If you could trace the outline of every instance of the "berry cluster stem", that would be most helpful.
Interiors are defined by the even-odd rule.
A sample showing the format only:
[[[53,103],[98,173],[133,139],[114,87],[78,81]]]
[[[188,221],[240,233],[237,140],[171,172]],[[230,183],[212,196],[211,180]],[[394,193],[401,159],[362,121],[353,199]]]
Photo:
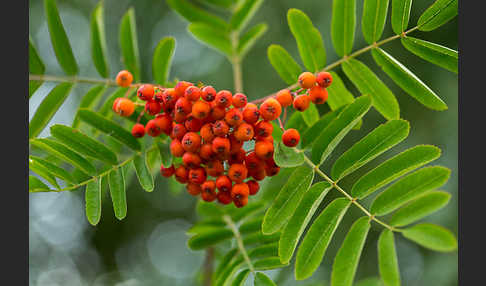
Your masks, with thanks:
[[[225,215],[224,214],[223,219],[233,232],[234,235],[238,246],[239,250],[243,256],[251,272],[254,273],[255,271],[254,267],[252,263],[244,246],[242,238],[240,233],[238,229],[233,221],[229,215]]]

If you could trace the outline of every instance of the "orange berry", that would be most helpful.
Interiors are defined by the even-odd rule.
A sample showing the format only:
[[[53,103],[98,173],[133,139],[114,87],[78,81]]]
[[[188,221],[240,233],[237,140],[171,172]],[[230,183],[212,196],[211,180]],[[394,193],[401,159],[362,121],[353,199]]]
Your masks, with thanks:
[[[190,169],[189,171],[188,178],[191,183],[194,183],[200,185],[207,180],[205,179],[207,178],[205,169],[201,167],[197,167],[199,168]]]
[[[230,165],[237,164],[243,164],[245,159],[246,153],[246,151],[242,148],[241,148],[236,152],[230,153],[229,160],[228,158],[228,162]]]
[[[187,130],[183,124],[179,123],[175,124],[174,124],[172,128],[172,134],[173,138],[175,138],[181,140],[183,137],[187,132]]]
[[[210,160],[206,165],[206,170],[207,174],[213,177],[218,177],[224,174],[224,166],[222,162],[218,160]]]
[[[163,104],[163,91],[158,87],[154,87],[154,93],[153,100],[159,102],[157,103]]]
[[[176,157],[182,157],[185,152],[185,151],[181,142],[177,139],[173,139],[170,145],[170,149],[173,156]]]
[[[200,130],[200,134],[204,142],[211,142],[215,136],[213,132],[213,128],[212,125],[213,124],[207,123],[203,125]]]
[[[137,95],[141,100],[146,101],[152,100],[155,93],[154,86],[150,84],[144,84],[140,86],[137,92]]]
[[[175,178],[178,182],[182,183],[186,183],[188,179],[188,170],[182,165],[179,166],[179,167],[175,169]]]
[[[186,116],[191,113],[192,109],[192,103],[187,99],[183,97],[181,97],[176,101],[175,106],[175,111],[176,113],[180,113],[186,115]]]
[[[172,129],[173,121],[170,115],[163,113],[165,114],[161,114],[157,115],[155,119],[154,119],[156,123],[159,127],[161,131],[168,135],[171,133]]]
[[[217,195],[217,200],[222,204],[226,205],[232,202],[232,199],[229,191],[225,192],[219,192]]]
[[[234,107],[238,108],[242,108],[246,106],[247,102],[247,96],[242,93],[237,93],[233,95],[232,99],[232,103]]]
[[[251,170],[249,170],[249,177],[251,176],[253,178],[258,181],[260,181],[264,179],[266,175],[265,168],[262,166],[257,169]]]
[[[212,180],[207,180],[209,181],[205,181],[201,186],[202,190],[201,195],[201,197],[204,201],[211,202],[215,200],[217,196],[216,193],[215,189],[216,187],[215,182]]]
[[[217,106],[225,108],[230,106],[232,103],[232,94],[230,91],[226,90],[222,90],[217,93],[215,98],[215,102]]]
[[[133,80],[133,76],[130,72],[126,70],[123,70],[119,72],[116,77],[116,84],[122,87],[129,87]]]
[[[305,94],[303,94],[295,97],[293,102],[293,106],[296,110],[301,111],[301,112],[306,110],[309,106],[311,101],[309,96]]]
[[[246,179],[248,172],[247,168],[242,164],[232,164],[228,170],[228,177],[234,182],[238,183],[242,183],[244,179]]]
[[[246,141],[251,140],[254,136],[254,131],[252,125],[251,125],[247,123],[241,123],[243,124],[239,125],[234,133],[235,138],[240,141]]]
[[[224,175],[220,175],[216,180],[216,186],[219,191],[224,192],[230,192],[230,191],[232,187],[232,183],[228,176]]]
[[[152,137],[156,137],[160,135],[162,132],[161,128],[160,127],[157,123],[155,119],[153,119],[148,121],[145,127],[145,130],[148,135]]]
[[[113,108],[115,112],[121,116],[126,117],[128,117],[132,115],[135,110],[135,105],[130,99],[126,98],[119,98],[114,101],[114,105]]]
[[[187,116],[183,113],[174,112],[174,121],[177,123],[182,123],[180,124],[184,123],[185,120]]]
[[[143,124],[137,123],[133,126],[133,127],[131,132],[134,137],[139,138],[143,137],[145,134],[145,128]]]
[[[260,107],[259,111],[262,118],[269,121],[277,119],[280,115],[282,110],[282,108],[279,102],[274,98],[269,98],[264,101]]]
[[[273,135],[272,134],[273,130],[273,126],[270,122],[262,120],[255,125],[255,134],[259,140],[260,139]]]
[[[196,152],[199,148],[201,144],[201,138],[197,133],[193,132],[187,132],[183,137],[182,141],[182,145],[185,151],[190,152]]]
[[[254,180],[249,180],[251,181],[246,182],[249,188],[249,193],[250,195],[254,195],[258,193],[260,187],[258,182]]]
[[[238,198],[244,197],[248,197],[249,193],[249,188],[247,184],[245,183],[236,183],[238,184],[234,184],[231,190],[231,195],[233,199]]]
[[[325,88],[318,85],[316,85],[310,89],[308,93],[309,93],[310,100],[315,104],[321,104],[325,103],[328,97],[328,93],[326,89]]]
[[[298,80],[300,86],[305,89],[308,89],[315,85],[316,81],[316,77],[313,73],[309,72],[304,72],[299,75]]]
[[[316,78],[316,81],[318,85],[324,88],[326,88],[331,85],[333,79],[332,78],[331,74],[328,72],[319,72]]]
[[[244,207],[248,202],[248,196],[238,196],[234,198],[233,201],[236,207],[239,208]]]
[[[173,165],[172,164],[169,168],[165,168],[161,163],[160,172],[163,177],[170,177],[175,173],[175,169]]]
[[[231,126],[237,126],[242,123],[243,119],[241,111],[236,108],[232,108],[226,113],[225,117],[225,121]]]
[[[210,102],[214,100],[217,94],[215,89],[211,86],[205,86],[201,91],[201,96],[205,101]]]
[[[190,86],[193,86],[193,84],[189,82],[185,81],[179,81],[174,88],[175,92],[178,97],[183,97],[187,88]]]
[[[189,152],[185,152],[182,157],[182,160],[185,166],[189,168],[195,168],[199,167],[201,163],[201,159],[199,155],[195,153]]]
[[[174,107],[176,103],[179,98],[176,94],[174,88],[166,88],[162,93],[162,99],[164,103],[165,106],[170,107]]]
[[[246,156],[245,159],[245,165],[249,171],[258,169],[260,167],[263,165],[263,161],[257,156],[255,152],[252,152]]]
[[[226,111],[224,107],[220,107],[216,105],[215,101],[213,101],[209,104],[211,105],[210,116],[209,116],[212,121],[223,119],[226,113]]]
[[[215,156],[214,152],[212,150],[212,144],[210,143],[206,143],[202,145],[199,152],[200,157],[205,160],[210,160],[214,158]]]
[[[272,157],[273,156],[274,148],[273,144],[268,141],[262,140],[255,142],[255,152],[258,157],[262,159],[267,159]]]
[[[265,170],[266,176],[272,176],[277,175],[280,169],[281,168],[277,165],[276,164],[273,158],[274,157],[271,157],[265,161]]]
[[[184,97],[191,101],[196,101],[200,98],[201,94],[201,90],[198,87],[194,86],[188,86],[184,93]]]
[[[286,107],[291,105],[293,101],[293,97],[289,89],[281,89],[276,95],[276,100],[280,103],[282,107]]]
[[[229,128],[228,124],[225,121],[219,120],[212,125],[212,130],[215,136],[223,137],[227,135],[229,132]]]
[[[282,136],[282,142],[283,142],[285,146],[292,147],[294,147],[298,145],[300,139],[300,135],[298,131],[296,129],[290,128],[285,131]]]
[[[220,137],[217,137],[213,139],[212,145],[212,149],[215,154],[220,155],[229,154],[230,150],[230,143],[229,139]]]
[[[243,112],[243,120],[248,123],[251,124],[253,124],[257,122],[260,116],[260,112],[258,107],[254,104],[253,103],[249,103],[244,107]]]
[[[208,116],[209,116],[211,109],[209,103],[208,103],[204,101],[200,100],[196,102],[195,102],[192,107],[192,112],[193,116],[199,119],[202,119],[207,117]]]
[[[201,127],[202,127],[203,123],[200,119],[196,118],[191,114],[190,115],[186,117],[185,122],[184,124],[187,130],[192,132],[196,132],[200,131]]]
[[[188,183],[186,186],[188,193],[194,196],[196,196],[200,194],[202,189],[200,188],[202,187],[198,184],[192,183]]]

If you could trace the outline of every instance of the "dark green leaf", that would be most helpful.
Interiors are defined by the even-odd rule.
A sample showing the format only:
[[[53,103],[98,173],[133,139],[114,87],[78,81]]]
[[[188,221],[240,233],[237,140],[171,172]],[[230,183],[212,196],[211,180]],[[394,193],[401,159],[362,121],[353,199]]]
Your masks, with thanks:
[[[229,229],[222,227],[217,227],[219,228],[214,228],[205,232],[197,234],[191,237],[188,241],[188,245],[190,249],[195,250],[200,250],[230,238],[233,237],[233,232]]]
[[[154,81],[159,84],[166,85],[169,74],[173,56],[176,45],[175,37],[166,37],[161,39],[157,45],[154,51],[152,65],[152,70]]]
[[[430,167],[426,167],[415,172],[399,180],[376,197],[371,206],[371,213],[380,216],[387,214],[393,211],[421,195],[427,191],[435,189],[446,183],[450,175],[450,170],[444,167],[438,166],[434,166]]]
[[[440,226],[428,223],[424,223],[418,224],[410,228],[403,230],[402,234],[407,238],[426,248],[437,251],[446,252],[455,250],[457,247],[457,242],[455,236],[448,230]]]
[[[126,12],[122,18],[120,25],[119,32],[119,42],[121,49],[121,53],[124,65],[126,69],[132,73],[134,78],[134,82],[140,81],[141,72],[137,33],[136,28],[135,12],[133,7]]]
[[[272,256],[274,256],[272,257],[278,256],[278,242],[273,242],[271,243],[265,244],[252,249],[248,252],[248,254],[249,258],[253,260],[257,258]]]
[[[311,144],[330,123],[333,120],[340,114],[344,108],[342,107],[337,110],[328,112],[323,116],[303,133],[302,132],[301,140],[301,144],[302,148],[304,148]]]
[[[46,160],[39,157],[34,156],[30,155],[32,156],[29,156],[29,167],[31,167],[31,163],[33,162],[38,166],[43,168],[49,173],[54,176],[59,178],[69,183],[75,183],[75,180],[70,173],[54,164]]]
[[[285,124],[285,129],[293,128],[298,130],[303,133],[307,130],[307,126],[308,127],[303,118],[302,113],[303,112],[296,111],[295,110]]]
[[[226,22],[218,16],[211,14],[190,3],[190,1],[184,0],[167,0],[168,5],[173,9],[180,15],[190,22],[196,22],[205,23],[214,27],[220,30],[226,30],[227,26]]]
[[[85,202],[86,216],[88,220],[91,225],[97,225],[100,220],[101,214],[101,209],[102,205],[101,198],[102,190],[101,192],[102,184],[102,178],[96,178],[96,177],[86,185],[85,194]]]
[[[126,191],[125,178],[122,168],[117,168],[108,173],[108,182],[113,205],[114,212],[116,217],[121,220],[126,217],[127,211]]]
[[[80,108],[92,108],[97,102],[101,97],[103,95],[107,88],[107,86],[103,85],[97,85],[93,87],[82,97],[79,107]],[[77,128],[79,125],[80,121],[77,114],[76,115],[73,121],[72,126],[73,128]]]
[[[391,120],[379,126],[369,133],[366,136],[356,143],[336,160],[332,168],[331,175],[334,180],[337,181],[356,170],[405,139],[409,135],[410,126],[408,122],[401,119]]]
[[[112,137],[134,150],[139,151],[141,150],[141,146],[139,142],[136,138],[132,136],[131,132],[128,131],[116,123],[112,121],[105,118],[97,113],[87,109],[80,109],[78,114],[81,120]]]
[[[304,195],[295,212],[285,227],[280,238],[278,252],[280,258],[282,263],[288,263],[292,257],[298,242],[313,215],[324,198],[331,189],[333,187],[327,182],[320,182],[313,185]]]
[[[314,104],[310,104],[308,108],[303,112],[301,114],[304,121],[307,125],[307,126],[311,126],[319,120],[319,114],[317,109],[315,105]]]
[[[104,13],[103,2],[98,2],[100,3],[96,6],[91,15],[91,52],[94,64],[98,72],[102,77],[107,78],[109,77],[109,69],[107,49],[104,20],[103,11]]]
[[[216,282],[213,284],[216,286],[221,286],[226,285],[226,283],[243,265],[247,265],[244,259],[241,255],[238,255],[237,257],[222,270],[221,274],[217,276]]]
[[[356,286],[385,286],[381,280],[377,277],[369,277],[371,278],[367,278],[359,280],[355,285]]]
[[[277,165],[281,167],[295,167],[304,164],[304,153],[300,150],[299,150],[294,147],[293,148],[285,146],[282,142],[274,143],[275,146],[274,159]]]
[[[378,241],[378,255],[379,271],[382,279],[387,286],[400,286],[400,275],[396,252],[395,247],[394,236],[393,232],[387,229],[384,229],[381,234]]]
[[[32,175],[29,175],[29,192],[47,192],[51,191],[47,185],[46,185],[40,180],[36,177]]]
[[[371,106],[371,100],[369,96],[365,95],[357,98],[353,103],[346,106],[344,110],[325,128],[314,142],[312,146],[312,161],[318,165],[322,164],[325,160],[344,137],[368,111]]]
[[[29,123],[29,138],[33,138],[37,136],[45,127],[63,103],[68,96],[74,84],[70,83],[61,83],[52,89],[47,96],[43,99]]]
[[[243,239],[243,244],[246,246],[250,246],[256,244],[275,242],[279,240],[280,236],[280,232],[270,235],[265,235],[260,232],[256,232],[256,233],[246,235]]]
[[[144,190],[148,192],[152,192],[154,188],[154,180],[152,175],[147,165],[146,160],[146,153],[141,154],[143,155],[135,155],[134,157],[133,164],[140,184]]]
[[[338,108],[342,106],[354,102],[354,97],[348,90],[337,73],[330,71],[333,80],[331,85],[327,88],[328,94],[328,98],[327,102],[332,110],[336,110]]]
[[[400,34],[406,30],[408,26],[410,15],[412,0],[392,0],[392,10],[391,15],[392,29],[396,34]]]
[[[421,103],[427,107],[436,110],[443,110],[447,109],[447,105],[424,83],[414,74],[403,65],[383,50],[377,48],[372,50],[372,55],[375,61],[395,83],[401,87],[405,91]]]
[[[259,216],[257,217],[251,218],[242,223],[239,228],[239,232],[242,234],[245,234],[260,231],[261,229],[261,225],[263,220],[263,216]]]
[[[437,211],[446,205],[449,201],[451,196],[449,193],[441,191],[431,191],[418,198],[412,201],[408,204],[399,210],[395,213],[390,221],[390,225],[399,227],[407,225],[419,220]]]
[[[301,58],[304,65],[310,72],[316,72],[324,68],[326,61],[326,54],[322,38],[319,30],[315,28],[308,16],[300,10],[292,8],[288,10],[287,17],[289,27],[293,35],[296,40]]]
[[[435,29],[441,26],[457,16],[458,10],[458,0],[437,0],[421,15],[417,23],[419,30],[424,31],[430,31]]]
[[[402,44],[405,48],[419,57],[423,59],[446,69],[454,73],[458,73],[458,52],[456,51],[440,45],[407,36],[407,37],[401,39]]]
[[[158,147],[161,159],[162,165],[166,167],[170,167],[172,165],[173,159],[172,152],[171,154],[170,148],[170,144],[169,140],[161,141],[163,140],[156,140],[157,147]]]
[[[254,282],[254,286],[276,286],[276,284],[267,276],[263,273],[261,272],[257,272],[255,275]]]
[[[431,145],[418,145],[407,150],[386,161],[360,178],[353,186],[351,192],[354,197],[361,199],[367,196],[386,184],[403,175],[438,158],[441,152],[439,148]]]
[[[267,54],[270,62],[281,78],[288,84],[292,84],[297,82],[298,77],[302,71],[301,67],[299,65],[292,57],[282,46],[273,44],[268,47]]]
[[[306,191],[308,190],[314,176],[314,170],[304,166],[295,170],[289,178],[287,182],[279,192],[275,200],[267,211],[266,211],[262,226],[262,232],[265,234],[272,234],[280,230],[288,221],[294,212]]]
[[[239,251],[237,247],[236,247],[226,252],[226,253],[222,258],[218,259],[219,261],[219,263],[214,272],[214,276],[212,277],[219,277],[222,272],[229,264],[239,253]]]
[[[362,25],[362,29],[363,35],[366,41],[370,44],[377,42],[381,38],[383,31],[385,25],[388,7],[389,1],[387,0],[365,0],[363,8]]]
[[[60,65],[66,74],[70,75],[74,75],[78,73],[78,67],[74,56],[67,36],[60,17],[55,0],[45,0],[44,5],[46,18],[52,45],[57,59]]]
[[[264,258],[257,260],[253,263],[254,268],[259,271],[275,269],[284,267],[288,265],[289,264],[283,264],[280,262],[280,258],[277,256],[273,256],[275,257],[270,257]]]
[[[331,284],[334,286],[351,286],[355,276],[359,261],[366,239],[370,226],[370,219],[367,215],[359,219],[352,225],[335,257],[332,269],[331,280]]]
[[[236,2],[233,0],[205,0],[203,1],[209,4],[225,8],[229,8]]]
[[[51,172],[46,167],[36,160],[29,157],[29,169],[31,170],[44,179],[51,184],[56,188],[59,189],[60,187],[57,182],[55,178]]]
[[[241,59],[243,59],[250,49],[253,47],[257,40],[261,38],[266,32],[269,26],[265,23],[261,23],[254,26],[250,29],[244,34],[240,37],[237,49],[237,52]]]
[[[248,23],[254,15],[259,8],[263,2],[263,0],[242,0],[239,5],[234,11],[229,23],[231,30],[242,30]]]
[[[348,55],[352,51],[355,33],[356,19],[356,0],[333,0],[332,13],[331,32],[331,36],[334,47],[337,54],[341,57]]]
[[[233,281],[231,285],[234,286],[241,286],[245,285],[245,283],[250,272],[249,268],[244,270],[240,271]]]
[[[229,57],[233,54],[233,51],[229,35],[226,30],[221,29],[204,23],[191,23],[188,27],[189,32],[198,40],[204,44],[220,52]]]
[[[271,123],[273,126],[272,136],[275,142],[281,142],[281,137],[282,139],[283,132],[279,125],[274,121],[271,121]]]
[[[297,253],[295,265],[295,276],[296,280],[302,280],[311,276],[320,265],[331,239],[341,220],[351,203],[347,198],[339,198],[334,200],[326,207],[312,224],[301,243]]]
[[[363,63],[355,59],[349,59],[343,63],[343,71],[358,89],[363,94],[369,94],[373,102],[373,106],[387,119],[398,119],[400,116],[400,112],[398,103],[394,95],[384,83]]]
[[[227,211],[231,218],[235,223],[258,212],[264,210],[262,209],[266,206],[265,205],[262,201],[255,201],[250,205],[246,206],[243,208],[236,208],[232,205],[228,206]]]
[[[275,176],[271,177],[267,180],[262,181],[261,187],[259,192],[263,193],[262,194],[262,201],[267,202],[273,201],[280,191],[284,186],[287,182],[288,179],[293,173],[297,168],[284,168]]]
[[[45,71],[45,67],[44,64],[39,56],[30,36],[29,34],[29,74],[42,75],[43,75]],[[42,81],[29,81],[29,99],[37,89],[42,85]]]

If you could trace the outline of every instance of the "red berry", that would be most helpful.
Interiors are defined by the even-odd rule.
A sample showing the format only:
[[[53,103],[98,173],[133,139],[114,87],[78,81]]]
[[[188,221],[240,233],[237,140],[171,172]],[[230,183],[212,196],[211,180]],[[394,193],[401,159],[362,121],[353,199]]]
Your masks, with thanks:
[[[233,95],[232,102],[233,106],[237,108],[242,108],[246,106],[247,102],[247,96],[242,93],[237,93]]]
[[[258,182],[254,180],[249,180],[251,181],[246,182],[249,188],[249,193],[250,195],[254,195],[258,193],[260,187]]]
[[[170,177],[175,173],[175,169],[173,165],[172,164],[169,168],[165,168],[161,163],[160,171],[162,176],[165,177]]]
[[[290,128],[285,131],[282,136],[282,141],[284,144],[285,145],[289,147],[294,147],[298,145],[300,139],[300,135],[298,131],[296,129]]]
[[[332,78],[331,74],[328,72],[319,72],[316,78],[316,80],[317,84],[324,88],[326,88],[331,85],[333,79]]]
[[[225,108],[230,106],[232,103],[232,93],[226,90],[222,90],[217,93],[215,98],[215,102],[217,106]]]
[[[279,102],[274,98],[269,98],[264,101],[260,107],[259,111],[262,118],[269,121],[277,119],[280,115],[282,110],[282,108]]]
[[[210,102],[214,100],[217,94],[215,89],[211,86],[206,86],[202,89],[201,94],[201,96],[205,101]]]
[[[152,100],[155,93],[154,86],[150,84],[145,84],[140,86],[137,92],[137,95],[141,100],[146,101]]]
[[[140,138],[144,136],[145,134],[145,128],[143,124],[138,123],[134,125],[132,129],[132,135],[137,138]]]

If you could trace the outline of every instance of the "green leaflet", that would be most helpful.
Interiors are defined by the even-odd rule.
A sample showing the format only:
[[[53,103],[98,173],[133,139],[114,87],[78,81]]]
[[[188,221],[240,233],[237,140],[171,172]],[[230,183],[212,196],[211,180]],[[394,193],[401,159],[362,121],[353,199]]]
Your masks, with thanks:
[[[254,282],[254,286],[276,286],[276,284],[267,276],[263,273],[261,272],[257,272],[255,275]]]
[[[352,196],[361,199],[367,196],[386,184],[403,175],[438,158],[441,152],[439,148],[431,145],[420,145],[410,148],[403,152],[384,162],[374,169],[370,171],[359,179],[353,186],[351,192]]]
[[[390,225],[399,227],[407,225],[417,221],[437,211],[445,206],[449,201],[451,196],[449,193],[441,191],[431,191],[418,198],[414,200],[399,210],[395,213],[390,221]]]
[[[268,57],[270,62],[281,78],[288,84],[292,84],[296,82],[302,70],[300,66],[284,48],[279,45],[273,44],[268,47],[267,52]]]
[[[375,215],[380,216],[390,213],[408,202],[423,194],[424,192],[435,189],[446,183],[450,175],[450,170],[444,167],[437,166],[423,168],[399,180],[376,197],[371,206],[370,212]]]
[[[227,265],[217,277],[217,278],[214,284],[216,286],[221,286],[226,285],[226,282],[239,270],[241,266],[246,265],[244,258],[240,255],[238,255],[232,262]]]
[[[363,8],[362,25],[362,29],[363,35],[368,44],[372,44],[376,42],[381,38],[383,31],[385,25],[389,0],[365,0]]]
[[[75,183],[75,180],[71,174],[64,169],[59,167],[56,165],[50,162],[39,157],[34,156],[30,155],[32,156],[29,156],[29,166],[30,168],[32,163],[34,164],[34,168],[39,167],[43,169],[53,176],[57,177],[63,180],[68,183]]]
[[[421,15],[417,23],[418,29],[422,31],[430,31],[435,29],[441,26],[446,23],[452,19],[457,15],[458,11],[458,0],[437,0]]]
[[[97,102],[101,97],[103,95],[107,88],[107,86],[103,85],[96,85],[91,88],[82,98],[80,103],[79,108],[92,108]],[[77,112],[73,121],[72,126],[74,128],[78,128],[80,123],[80,122]]]
[[[393,31],[397,34],[400,34],[406,30],[408,26],[410,15],[412,0],[392,0],[391,22]]]
[[[356,0],[334,0],[332,8],[331,36],[335,51],[341,57],[348,55],[352,51],[355,33],[356,21]]]
[[[52,136],[72,149],[82,155],[88,156],[94,158],[112,165],[114,165],[118,163],[117,155],[103,144],[96,140],[84,134],[80,131],[64,125],[57,124],[50,127],[50,131]]]
[[[263,0],[244,0],[236,9],[233,14],[230,20],[229,25],[231,30],[241,30],[245,28],[245,27],[254,15],[259,8],[263,2]]]
[[[290,176],[287,182],[280,191],[274,201],[265,214],[262,226],[262,230],[263,234],[272,234],[280,230],[285,225],[292,215],[297,207],[303,196],[310,186],[314,176],[314,170],[304,166],[296,169]]]
[[[261,23],[254,26],[250,29],[244,34],[240,37],[237,49],[237,53],[240,57],[242,60],[245,56],[254,45],[258,39],[262,37],[266,32],[268,29],[268,25],[265,23]]]
[[[184,0],[167,0],[167,4],[180,15],[190,22],[198,22],[213,26],[217,29],[222,30],[226,30],[227,26],[226,22],[218,16],[211,14],[190,3],[190,1]]]
[[[271,123],[273,126],[272,137],[273,137],[275,142],[281,142],[281,138],[283,134],[283,132],[281,128],[279,126],[275,121],[271,121]]]
[[[47,185],[46,185],[40,180],[36,177],[32,175],[29,175],[29,192],[47,192],[51,191]]]
[[[239,228],[239,232],[242,234],[252,233],[253,232],[257,232],[261,230],[261,225],[263,220],[263,216],[257,216],[259,217],[250,218],[241,224]]]
[[[139,81],[141,76],[140,59],[136,27],[135,12],[132,6],[123,16],[120,24],[119,33],[119,42],[121,49],[122,58],[126,69],[132,73],[134,78],[134,82]]]
[[[335,257],[332,269],[331,278],[331,284],[334,286],[351,286],[355,276],[359,261],[366,239],[370,226],[370,219],[368,216],[364,216],[354,222],[346,236],[342,244]]]
[[[193,250],[200,250],[212,245],[216,244],[224,240],[229,239],[233,237],[233,232],[229,229],[222,227],[217,227],[219,228],[214,228],[205,232],[197,234],[191,237],[188,241],[188,247]]]
[[[214,272],[213,278],[214,277],[219,277],[222,272],[229,264],[232,260],[234,258],[239,254],[239,251],[237,247],[236,247],[226,252],[226,253],[219,261],[219,263]]]
[[[306,148],[306,147],[314,142],[314,141],[320,134],[330,123],[333,120],[341,113],[344,108],[340,106],[337,110],[328,112],[323,116],[303,133],[302,132],[301,140],[301,144],[302,148]]]
[[[310,104],[308,108],[303,112],[301,112],[302,117],[307,126],[311,126],[319,120],[319,113],[315,105],[316,104]]]
[[[371,100],[369,96],[365,95],[357,98],[353,103],[346,106],[342,112],[325,128],[314,142],[312,146],[312,153],[311,157],[313,162],[318,165],[322,164],[325,160],[344,137],[368,111],[371,106]]]
[[[248,252],[248,255],[250,259],[254,259],[263,257],[267,257],[271,256],[273,257],[278,256],[278,242],[273,242],[266,244],[256,247],[252,249]]]
[[[255,201],[250,205],[246,206],[243,208],[236,208],[231,205],[227,207],[227,212],[230,216],[232,220],[236,223],[243,219],[252,215],[260,211],[262,211],[265,206],[265,204],[261,201]]]
[[[440,45],[407,36],[407,37],[401,39],[402,44],[405,48],[419,57],[423,59],[455,73],[458,73],[458,52],[456,51]]]
[[[125,177],[122,168],[117,168],[108,173],[108,181],[110,193],[112,200],[114,212],[117,219],[121,220],[126,217],[127,211],[126,191],[125,184]]]
[[[225,222],[220,219],[208,219],[200,221],[197,222],[191,227],[186,231],[186,234],[195,234],[207,231],[212,229],[215,227],[223,227],[225,226]]]
[[[408,122],[401,119],[391,120],[379,126],[369,133],[366,136],[356,143],[336,160],[331,171],[331,176],[336,182],[361,167],[381,154],[391,148],[405,139],[409,135],[410,126]]]
[[[423,223],[421,224],[417,224],[410,228],[405,229],[402,233],[407,239],[411,240],[424,247],[432,250],[444,252],[452,251],[457,248],[457,242],[455,236],[448,230],[440,226],[428,223]]]
[[[152,192],[154,188],[154,180],[152,175],[147,165],[146,158],[146,153],[141,154],[143,155],[135,155],[133,160],[133,164],[136,172],[137,177],[143,189],[148,192]]]
[[[244,246],[248,246],[260,243],[267,243],[274,242],[278,241],[280,236],[280,232],[270,235],[265,235],[260,232],[255,233],[246,235],[243,239]]]
[[[233,5],[235,1],[233,0],[203,0],[209,4],[225,8],[229,8]]]
[[[60,65],[64,71],[68,75],[74,75],[78,73],[78,67],[70,45],[69,40],[67,36],[60,17],[55,0],[45,0],[44,3],[45,12],[49,33],[51,40],[52,46],[54,50],[56,57]]]
[[[174,37],[165,37],[160,40],[156,47],[154,51],[152,63],[152,72],[154,80],[157,84],[165,85],[167,81],[170,70],[172,59],[176,45],[176,41]]]
[[[59,158],[64,161],[65,161],[78,168],[84,172],[89,175],[94,175],[96,172],[96,170],[92,164],[86,159],[70,149],[64,145],[52,139],[41,138],[39,139],[31,139],[30,143],[35,146],[42,149],[50,154]]]
[[[285,129],[293,128],[298,130],[303,133],[306,131],[308,126],[305,122],[302,115],[302,112],[296,111],[294,111],[288,120],[285,124]]]
[[[333,79],[332,84],[327,88],[328,94],[328,98],[327,102],[331,110],[335,110],[342,106],[353,102],[355,98],[348,90],[337,73],[331,71],[330,73]]]
[[[138,140],[131,135],[131,133],[113,121],[109,120],[97,113],[87,109],[80,109],[78,112],[80,119],[95,128],[103,132],[136,151],[141,151],[141,146]]]
[[[85,205],[86,215],[87,219],[92,226],[97,225],[100,220],[102,204],[101,200],[102,188],[102,178],[96,178],[96,177],[86,185],[85,194]]]
[[[170,145],[169,141],[171,140],[167,140],[163,141],[158,138],[155,140],[160,154],[162,165],[166,167],[170,167],[172,165],[173,159],[172,153],[171,153],[170,149]]]
[[[414,74],[403,65],[386,52],[378,48],[372,50],[372,55],[375,61],[394,82],[410,95],[427,107],[436,110],[443,110],[447,109],[447,105],[424,83]]]
[[[91,42],[91,52],[93,61],[96,68],[99,74],[104,78],[109,78],[109,67],[108,60],[107,47],[105,33],[103,12],[104,10],[103,6],[103,2],[99,2],[96,6],[91,15],[90,25],[91,27],[91,32],[90,36]]]
[[[394,236],[393,232],[387,229],[384,229],[379,237],[378,242],[378,255],[379,271],[382,279],[387,286],[400,286],[400,276],[399,269],[395,247]]]
[[[261,271],[266,270],[268,270],[280,268],[287,266],[289,264],[283,264],[280,262],[280,258],[277,256],[273,256],[275,257],[270,257],[264,258],[257,260],[253,263],[255,270]]]
[[[45,66],[38,54],[38,53],[29,34],[29,74],[42,75],[44,74],[45,70]],[[42,85],[42,81],[35,81],[29,80],[29,99],[37,89]]]
[[[37,136],[45,127],[49,122],[68,96],[71,90],[74,85],[73,83],[60,83],[50,91],[48,95],[43,99],[29,123],[29,139]]]
[[[321,213],[310,227],[301,243],[297,253],[295,265],[295,276],[296,280],[303,280],[311,276],[319,266],[323,258],[330,241],[341,220],[351,203],[347,198],[339,198],[332,201]]]
[[[60,187],[57,182],[55,178],[47,168],[41,163],[36,160],[29,157],[29,169],[31,170],[51,184],[55,187],[55,188],[60,189]]]
[[[385,286],[381,280],[377,277],[371,277],[363,279],[362,279],[357,282],[356,282],[355,286]]]
[[[308,16],[300,10],[292,8],[288,10],[287,17],[289,27],[293,35],[296,40],[301,58],[304,65],[310,72],[316,72],[324,68],[326,61],[326,54],[322,38],[319,30],[315,28]]]
[[[299,150],[294,147],[289,147],[285,146],[282,142],[275,142],[274,145],[275,145],[274,150],[275,150],[274,155],[274,159],[277,165],[281,167],[295,167],[304,164],[304,153],[300,150]]]
[[[227,31],[210,25],[205,23],[191,23],[187,28],[190,33],[198,40],[202,43],[212,48],[229,57],[233,54],[233,50],[228,32]]]
[[[267,202],[273,201],[280,191],[284,186],[287,182],[290,177],[297,168],[282,168],[277,175],[269,178],[269,179],[262,182],[260,191],[258,191],[262,193],[262,201]]]
[[[331,189],[333,187],[327,182],[319,182],[315,184],[305,193],[296,210],[283,230],[279,242],[278,254],[282,263],[288,263],[292,257],[298,242],[313,215],[324,198]]]
[[[387,120],[394,119],[398,119],[400,116],[400,112],[398,103],[394,95],[382,81],[363,63],[355,59],[349,59],[343,63],[342,66],[344,72],[362,94],[368,94],[371,96],[375,109],[381,113]]]
[[[250,272],[249,268],[244,270],[240,271],[233,281],[231,285],[234,286],[243,286],[245,283]]]

